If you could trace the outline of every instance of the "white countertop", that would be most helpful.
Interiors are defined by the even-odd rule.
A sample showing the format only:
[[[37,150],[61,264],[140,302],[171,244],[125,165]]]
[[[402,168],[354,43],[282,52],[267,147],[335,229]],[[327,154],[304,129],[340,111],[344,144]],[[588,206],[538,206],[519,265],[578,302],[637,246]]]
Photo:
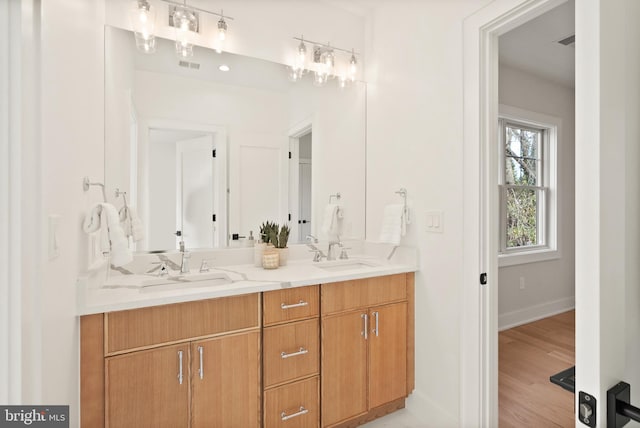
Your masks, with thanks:
[[[152,286],[141,288],[104,288],[104,279],[92,279],[88,276],[80,279],[78,283],[78,315],[85,315],[191,301],[275,290],[281,289],[411,272],[417,271],[415,250],[401,247],[391,260],[380,256],[388,251],[379,248],[364,245],[365,251],[361,254],[351,256],[349,260],[324,261],[318,263],[310,261],[308,255],[299,250],[292,253],[303,254],[305,258],[294,258],[289,260],[288,264],[277,269],[269,270],[246,263],[218,265],[212,266],[211,271],[225,273],[233,282],[225,284],[206,286],[206,282],[178,283],[168,286]],[[118,277],[127,278],[127,276],[116,273],[110,275],[109,283],[118,284]],[[247,258],[246,254],[240,253],[245,262]],[[209,253],[200,258],[208,258]]]

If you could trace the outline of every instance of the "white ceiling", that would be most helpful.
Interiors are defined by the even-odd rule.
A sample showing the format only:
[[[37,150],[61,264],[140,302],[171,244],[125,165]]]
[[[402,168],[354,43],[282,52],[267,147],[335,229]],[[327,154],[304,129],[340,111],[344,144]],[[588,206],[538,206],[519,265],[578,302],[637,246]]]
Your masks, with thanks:
[[[499,38],[499,63],[510,66],[567,86],[574,87],[575,65],[575,49],[574,45],[565,46],[556,42],[574,34],[575,34],[574,13],[575,9],[574,0],[569,1],[546,13],[506,33]]]

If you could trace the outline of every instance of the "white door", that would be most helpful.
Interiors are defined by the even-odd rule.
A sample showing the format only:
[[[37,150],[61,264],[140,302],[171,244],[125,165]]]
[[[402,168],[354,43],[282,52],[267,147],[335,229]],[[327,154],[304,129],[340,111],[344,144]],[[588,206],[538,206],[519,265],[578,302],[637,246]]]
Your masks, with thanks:
[[[306,236],[311,233],[311,178],[312,176],[311,171],[312,165],[310,160],[306,159],[300,159],[299,168],[299,221],[299,239],[304,240]]]
[[[213,165],[214,161],[213,154],[213,138],[211,134],[198,138],[180,141],[176,144],[177,176],[177,182],[178,204],[176,204],[176,229],[182,232],[182,238],[188,248],[210,248],[214,246],[215,223],[213,219],[214,180]]]
[[[607,391],[621,380],[631,384],[631,403],[640,406],[640,179],[638,172],[640,131],[640,29],[637,24],[640,19],[640,3],[636,0],[578,0],[576,6],[576,60],[576,397],[580,406],[579,392],[583,391],[596,399],[595,415],[588,418],[600,427],[607,427]],[[584,426],[580,421],[575,426]]]
[[[607,427],[607,391],[623,380],[631,385],[631,403],[640,407],[640,176],[640,119],[640,3],[636,0],[577,0],[576,5],[576,142],[575,146],[576,324],[576,410],[580,408],[580,391],[589,395],[581,400],[595,411],[588,418],[590,426]],[[464,297],[461,310],[461,426],[497,426],[497,384],[496,283],[497,271],[495,234],[490,220],[497,204],[490,191],[495,164],[486,165],[488,141],[495,137],[493,126],[497,121],[496,70],[491,70],[492,61],[497,65],[497,35],[559,4],[561,0],[505,0],[491,3],[465,20],[464,28],[465,66],[464,100],[465,145],[464,158],[465,206],[475,208],[464,210]],[[487,285],[479,285],[479,275],[482,271],[489,273]],[[583,422],[576,411],[576,427],[584,427]]]

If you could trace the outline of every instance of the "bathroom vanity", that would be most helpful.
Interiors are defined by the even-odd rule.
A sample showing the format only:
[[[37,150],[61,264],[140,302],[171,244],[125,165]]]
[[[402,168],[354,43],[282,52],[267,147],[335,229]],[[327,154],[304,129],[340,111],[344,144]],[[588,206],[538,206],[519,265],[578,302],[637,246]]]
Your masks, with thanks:
[[[414,388],[414,265],[397,263],[361,264],[318,264],[292,262],[289,266],[267,272],[249,265],[232,267],[243,279],[226,286],[203,287],[186,295],[181,290],[159,291],[162,298],[147,292],[146,298],[130,299],[125,297],[144,294],[137,290],[100,289],[94,291],[103,304],[81,307],[81,426],[94,427],[273,427],[353,427],[404,407],[404,401]],[[110,293],[120,296],[111,301],[103,299]],[[253,275],[262,276],[264,280],[251,279]],[[85,295],[85,302],[93,301]]]

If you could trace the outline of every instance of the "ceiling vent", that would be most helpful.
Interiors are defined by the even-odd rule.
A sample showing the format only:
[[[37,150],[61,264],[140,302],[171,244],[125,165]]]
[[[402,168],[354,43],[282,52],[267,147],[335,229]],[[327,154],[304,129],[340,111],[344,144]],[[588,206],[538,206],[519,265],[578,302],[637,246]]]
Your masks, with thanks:
[[[563,45],[566,46],[570,46],[575,45],[575,35],[572,35],[557,41],[559,42],[558,43]]]
[[[198,63],[182,60],[179,61],[179,66],[191,69],[198,70],[199,70],[200,66],[200,64]]]

